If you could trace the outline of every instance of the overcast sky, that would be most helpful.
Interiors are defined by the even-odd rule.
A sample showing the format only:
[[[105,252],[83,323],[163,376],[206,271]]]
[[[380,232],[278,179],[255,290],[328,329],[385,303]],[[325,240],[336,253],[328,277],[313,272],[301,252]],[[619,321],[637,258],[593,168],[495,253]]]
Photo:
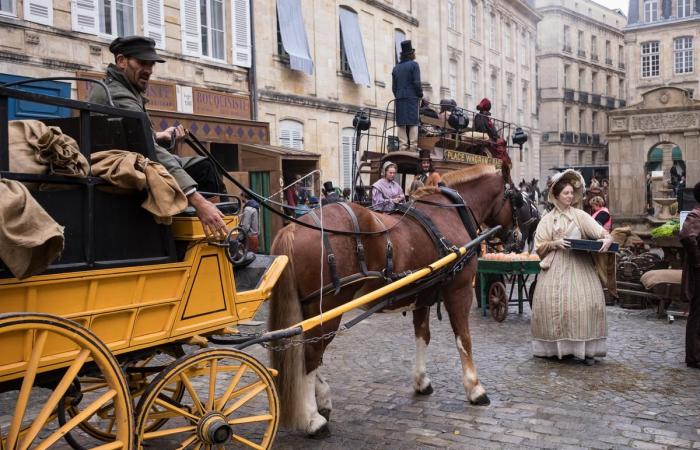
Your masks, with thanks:
[[[598,3],[611,9],[620,8],[626,16],[628,13],[628,0],[593,0]]]

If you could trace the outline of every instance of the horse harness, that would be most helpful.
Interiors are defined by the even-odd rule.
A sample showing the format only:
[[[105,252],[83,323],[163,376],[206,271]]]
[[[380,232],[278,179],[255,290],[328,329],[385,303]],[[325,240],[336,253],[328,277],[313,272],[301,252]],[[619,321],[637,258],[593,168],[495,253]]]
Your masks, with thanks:
[[[387,232],[386,264],[383,271],[370,271],[367,266],[365,250],[360,234],[359,222],[355,213],[345,202],[336,203],[345,210],[351,220],[355,234],[356,250],[360,272],[342,278],[338,277],[336,259],[329,238],[329,233],[323,232],[323,241],[332,281],[328,284],[303,298],[300,303],[305,304],[315,300],[322,294],[332,293],[337,294],[343,288],[352,284],[370,279],[382,279],[388,282],[393,282],[408,275],[412,272],[393,273],[393,245]],[[411,204],[397,204],[395,210],[389,214],[404,214],[419,223],[427,233],[441,257],[453,252],[458,251],[458,247],[451,243],[440,231],[428,215],[416,208]],[[391,297],[383,302],[383,306],[414,295],[430,286],[445,284],[453,279],[464,267],[476,252],[473,248],[457,260],[449,271],[442,270],[435,273],[418,282],[411,288]],[[439,187],[441,194],[450,200],[451,204],[444,204],[418,200],[422,203],[443,207],[454,207],[471,239],[475,239],[478,235],[478,228],[477,223],[471,210],[457,191],[446,187]],[[438,303],[438,317],[440,317],[439,300],[440,289],[435,289],[435,295],[418,305],[418,307],[426,307]],[[321,226],[321,221],[313,210],[309,212],[316,225]]]

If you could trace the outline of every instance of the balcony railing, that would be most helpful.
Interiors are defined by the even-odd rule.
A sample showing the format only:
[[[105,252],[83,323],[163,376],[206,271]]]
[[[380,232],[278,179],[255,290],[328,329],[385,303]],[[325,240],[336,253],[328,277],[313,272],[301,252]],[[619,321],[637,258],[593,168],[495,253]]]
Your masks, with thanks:
[[[591,142],[591,136],[587,133],[580,133],[579,136],[579,140],[581,144],[590,144]]]
[[[598,55],[592,53],[591,55],[591,59],[592,61],[596,61],[597,63],[598,59]]]
[[[607,66],[608,65],[612,66],[613,64],[612,58],[605,58],[605,62]]]
[[[618,65],[619,69],[624,70],[625,70],[625,64],[621,62]]]
[[[565,44],[562,49],[563,52],[568,53],[570,54],[572,51],[571,46]]]
[[[606,100],[606,107],[613,109],[615,108],[615,99],[612,97],[607,97]]]
[[[565,132],[561,134],[561,140],[563,143],[567,143],[572,144],[574,141],[574,133],[572,132]]]
[[[594,105],[600,105],[601,103],[601,96],[597,94],[592,94],[591,97],[591,103]]]
[[[570,89],[564,89],[564,100],[567,101],[574,101],[574,90]]]
[[[585,59],[586,55],[586,54],[585,50],[581,49],[578,49],[578,56],[580,57],[584,57]]]
[[[622,99],[619,99],[618,101],[620,109],[621,108],[622,108],[626,106],[626,100]]]
[[[600,145],[600,135],[598,134],[592,134],[592,145]]]
[[[588,103],[588,93],[583,91],[579,91],[579,95],[578,96],[579,102],[584,103]]]

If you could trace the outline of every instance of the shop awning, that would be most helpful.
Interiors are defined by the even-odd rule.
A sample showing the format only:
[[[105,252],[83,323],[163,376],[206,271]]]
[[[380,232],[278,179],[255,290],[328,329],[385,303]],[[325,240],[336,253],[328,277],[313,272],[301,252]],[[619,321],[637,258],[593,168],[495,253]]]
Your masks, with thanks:
[[[311,56],[303,19],[300,0],[277,0],[277,13],[282,43],[285,50],[289,55],[290,59],[290,67],[294,70],[301,71],[310,75],[313,74],[313,62]]]
[[[344,8],[340,8],[339,11],[343,47],[351,70],[354,82],[359,85],[370,86],[371,82],[367,63],[357,14]]]
[[[239,144],[239,150],[246,150],[259,151],[264,153],[277,155],[286,160],[318,160],[321,155],[317,153],[313,153],[308,151],[284,147],[265,144]]]
[[[649,151],[647,160],[650,162],[658,162],[662,161],[663,157],[663,149],[658,147],[656,147]]]
[[[682,153],[680,147],[676,146],[672,149],[672,160],[676,161],[677,160],[683,160]]]

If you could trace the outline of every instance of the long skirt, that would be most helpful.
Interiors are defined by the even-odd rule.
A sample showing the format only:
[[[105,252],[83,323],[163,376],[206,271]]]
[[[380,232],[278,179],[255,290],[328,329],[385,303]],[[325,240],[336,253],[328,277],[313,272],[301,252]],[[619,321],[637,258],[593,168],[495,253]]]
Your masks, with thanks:
[[[534,294],[531,326],[533,337],[533,352],[535,356],[550,357],[555,356],[559,358],[570,355],[580,358],[599,356],[605,356],[607,351],[606,340],[607,330],[605,302],[603,288],[596,272],[592,257],[588,253],[569,250],[557,250],[549,268],[540,272]]]

